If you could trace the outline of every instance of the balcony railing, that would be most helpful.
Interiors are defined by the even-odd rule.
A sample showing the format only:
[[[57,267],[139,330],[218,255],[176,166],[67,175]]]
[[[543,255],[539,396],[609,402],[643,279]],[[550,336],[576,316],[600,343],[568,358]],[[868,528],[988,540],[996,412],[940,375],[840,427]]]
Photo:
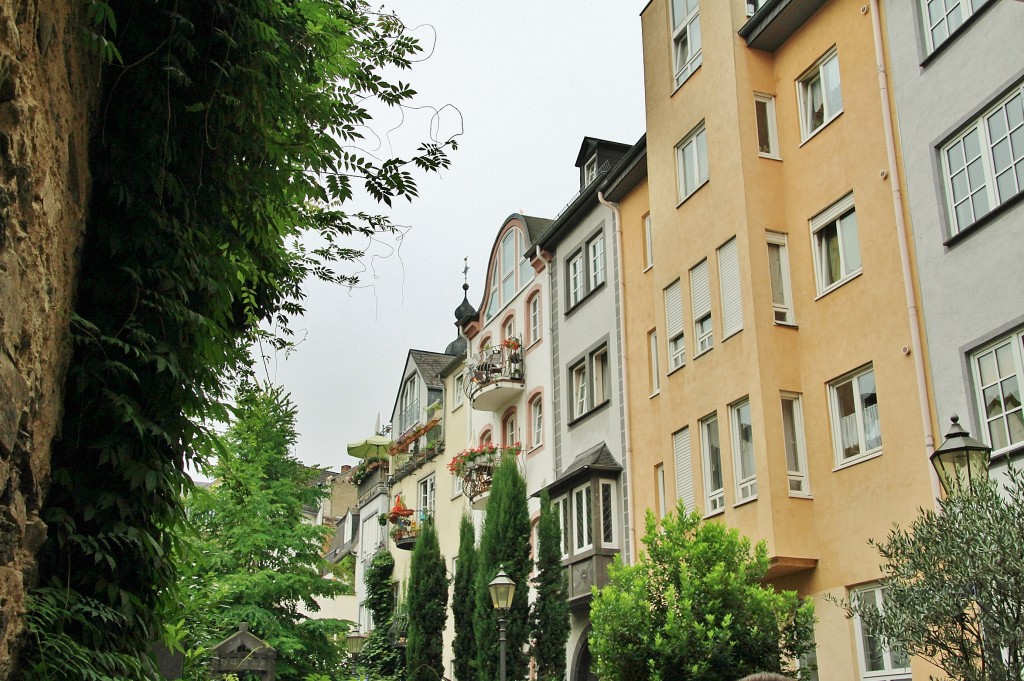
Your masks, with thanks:
[[[482,511],[486,506],[493,479],[494,470],[500,464],[502,456],[507,454],[515,457],[521,472],[525,477],[525,459],[520,446],[517,444],[509,447],[502,447],[494,445],[486,445],[465,450],[456,455],[449,464],[449,470],[457,477],[461,479],[463,492],[470,501],[473,508]]]
[[[470,362],[468,378],[465,384],[465,392],[477,410],[492,411],[503,407],[523,390],[525,374],[521,336],[514,336],[506,339],[496,346],[486,348],[474,356]]]
[[[403,550],[412,550],[424,522],[433,517],[433,509],[409,509],[403,507],[400,511],[397,507],[392,509],[388,516],[391,526],[390,535],[397,548]]]

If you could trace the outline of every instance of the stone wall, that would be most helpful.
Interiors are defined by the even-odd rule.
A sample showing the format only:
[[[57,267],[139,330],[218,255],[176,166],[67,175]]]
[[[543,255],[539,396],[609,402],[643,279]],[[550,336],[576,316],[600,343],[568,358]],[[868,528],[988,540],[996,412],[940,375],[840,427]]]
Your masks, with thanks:
[[[34,557],[47,533],[38,513],[48,481],[51,443],[59,434],[63,387],[70,349],[68,331],[80,245],[83,239],[89,182],[86,156],[89,118],[100,62],[85,45],[83,26],[84,1],[78,0],[3,0],[0,4],[0,680],[10,676],[23,623],[24,593],[36,575]]]

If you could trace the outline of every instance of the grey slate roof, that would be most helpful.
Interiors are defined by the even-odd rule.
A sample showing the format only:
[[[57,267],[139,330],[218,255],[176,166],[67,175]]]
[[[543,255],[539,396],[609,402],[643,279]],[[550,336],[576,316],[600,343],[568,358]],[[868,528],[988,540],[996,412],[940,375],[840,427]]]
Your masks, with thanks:
[[[605,442],[601,443],[587,450],[578,456],[547,488],[550,492],[555,492],[567,486],[577,479],[584,477],[591,471],[619,474],[623,469],[608,448]]]
[[[521,215],[523,221],[526,225],[529,244],[531,246],[535,245],[540,236],[546,231],[548,227],[552,224],[553,220],[549,219],[531,216]],[[528,254],[523,254],[525,258]]]
[[[451,355],[440,353],[418,350],[410,350],[409,353],[414,362],[417,366],[424,381],[428,388],[443,388],[443,383],[439,377],[440,373],[452,359]]]

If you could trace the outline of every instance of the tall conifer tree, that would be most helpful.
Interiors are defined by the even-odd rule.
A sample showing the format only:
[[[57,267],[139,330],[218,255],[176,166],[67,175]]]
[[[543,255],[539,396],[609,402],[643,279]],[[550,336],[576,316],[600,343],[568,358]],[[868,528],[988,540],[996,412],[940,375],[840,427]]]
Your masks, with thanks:
[[[541,510],[538,526],[537,575],[534,581],[537,593],[533,608],[533,651],[537,666],[537,681],[560,681],[565,678],[566,666],[566,647],[570,631],[567,578],[561,560],[561,536],[559,515],[551,505],[548,493],[544,491],[541,498]]]
[[[474,613],[475,605],[474,586],[477,564],[477,551],[475,545],[475,532],[471,517],[463,514],[460,526],[460,542],[455,577],[452,608],[453,612],[455,635],[453,647],[453,675],[457,681],[474,681],[476,642],[474,628]]]
[[[409,618],[406,655],[407,681],[435,681],[443,676],[443,650],[441,634],[445,628],[447,613],[447,590],[448,584],[444,559],[440,551],[437,532],[433,520],[428,520],[423,523],[411,557],[410,577],[407,599]]]

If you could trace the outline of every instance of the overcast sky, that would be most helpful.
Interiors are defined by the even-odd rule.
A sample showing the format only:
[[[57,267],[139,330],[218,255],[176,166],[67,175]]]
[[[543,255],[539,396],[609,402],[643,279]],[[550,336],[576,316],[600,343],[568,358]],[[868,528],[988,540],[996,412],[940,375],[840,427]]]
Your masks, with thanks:
[[[584,135],[632,144],[645,132],[639,12],[646,3],[635,0],[563,0],[559,2],[522,1],[508,4],[463,0],[389,0],[386,7],[393,8],[433,54],[400,76],[419,93],[413,105],[441,109],[434,131],[442,137],[464,128],[450,169],[420,181],[420,198],[391,210],[394,222],[405,226],[402,235],[374,243],[360,263],[362,286],[353,290],[310,282],[306,316],[294,324],[306,337],[295,354],[270,360],[269,378],[285,386],[298,406],[300,439],[295,453],[305,463],[334,469],[349,462],[344,445],[371,435],[379,412],[382,423],[388,423],[409,348],[441,352],[456,335],[453,313],[461,298],[463,258],[468,256],[471,303],[479,307],[490,248],[504,219],[514,211],[552,219],[578,190],[578,170],[573,166]],[[379,130],[401,125],[390,137],[398,154],[403,140],[424,138],[431,130],[430,110],[407,111],[405,120],[382,118]]]

